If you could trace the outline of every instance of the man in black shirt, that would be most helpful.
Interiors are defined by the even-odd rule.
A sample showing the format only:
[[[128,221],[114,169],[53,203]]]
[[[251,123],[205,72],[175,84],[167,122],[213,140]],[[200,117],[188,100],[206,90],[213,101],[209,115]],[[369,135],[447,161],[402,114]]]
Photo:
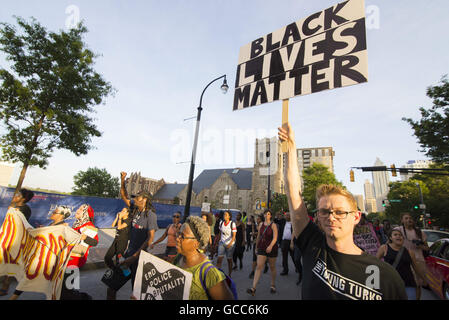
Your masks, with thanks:
[[[288,147],[285,177],[287,193],[293,228],[293,236],[297,239],[296,244],[302,253],[304,274],[302,289],[302,298],[318,300],[326,299],[335,300],[345,299],[362,300],[378,300],[407,299],[404,283],[397,272],[391,266],[364,252],[353,242],[353,229],[360,222],[361,212],[357,210],[357,204],[352,194],[340,187],[332,185],[323,185],[318,188],[316,197],[317,211],[317,218],[322,230],[314,223],[310,221],[307,209],[300,193],[300,180],[294,134],[288,122],[279,131],[279,137],[281,141],[286,143]]]

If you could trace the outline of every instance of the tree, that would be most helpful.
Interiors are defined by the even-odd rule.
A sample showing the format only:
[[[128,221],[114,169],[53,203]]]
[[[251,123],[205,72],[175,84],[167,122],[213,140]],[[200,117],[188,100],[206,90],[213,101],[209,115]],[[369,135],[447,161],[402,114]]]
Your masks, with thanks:
[[[431,219],[435,219],[434,224],[436,225],[448,227],[449,225],[449,199],[447,193],[449,189],[449,176],[435,175],[418,174],[412,177],[420,182],[420,183],[425,185],[428,190],[428,195],[424,194],[424,202],[426,206],[426,210],[425,211],[431,215]],[[439,165],[435,164],[430,166],[430,168],[443,168],[445,165]]]
[[[80,195],[93,196],[114,198],[118,197],[120,189],[120,183],[118,177],[113,177],[104,169],[95,168],[89,168],[85,171],[79,171],[74,177],[74,182],[75,186],[73,189],[72,195]]]
[[[416,184],[419,183],[423,196],[426,200],[429,196],[429,190],[425,184],[419,181],[414,178],[408,181],[402,182],[391,182],[389,186],[390,188],[389,192],[387,196],[388,200],[400,200],[400,202],[395,202],[389,201],[389,206],[386,207],[386,213],[389,219],[394,223],[400,224],[400,214],[404,212],[410,212],[417,222],[422,211],[419,207],[420,202],[421,204],[419,189]],[[415,209],[415,206],[418,206],[418,209]]]
[[[396,223],[399,223],[400,213],[405,212],[411,212],[417,222],[424,211],[418,207],[421,202],[418,186],[415,183],[419,183],[423,196],[423,201],[426,206],[425,213],[430,214],[435,225],[447,227],[449,224],[449,199],[447,196],[447,190],[449,190],[449,176],[424,174],[415,174],[411,180],[404,182],[396,182],[390,183],[390,190],[388,196],[388,200],[402,200],[399,202],[394,202],[390,201],[390,205],[386,207],[386,212],[389,218]],[[444,166],[434,164],[430,168],[441,168]],[[418,206],[417,210],[414,206]]]
[[[90,115],[95,111],[93,107],[103,102],[114,90],[93,68],[94,60],[97,56],[85,46],[81,36],[88,30],[81,24],[67,32],[49,32],[34,19],[29,23],[18,17],[17,22],[22,32],[17,31],[14,26],[4,23],[0,23],[0,50],[6,54],[7,61],[11,62],[10,71],[0,66],[0,121],[4,124],[5,133],[0,136],[2,150],[1,159],[15,163],[20,161],[23,166],[16,188],[16,192],[20,189],[28,167],[33,166],[46,167],[54,149],[66,149],[78,156],[86,154],[91,148],[91,138],[101,136]]]
[[[417,137],[423,152],[434,161],[438,163],[445,164],[449,163],[449,82],[446,75],[441,80],[441,85],[431,86],[427,88],[427,96],[433,100],[433,105],[430,109],[426,109],[423,107],[419,108],[422,118],[418,121],[414,121],[409,118],[403,118],[401,119],[409,123],[414,131],[414,135]]]
[[[344,185],[336,179],[334,173],[330,172],[327,166],[317,163],[313,163],[311,167],[308,168],[303,171],[303,175],[304,189],[302,193],[305,201],[306,201],[309,210],[313,210],[316,209],[316,189],[322,184],[332,184],[342,186]]]
[[[284,212],[289,210],[287,196],[284,194],[278,193],[274,193],[270,200],[271,204],[271,208],[273,211],[273,213],[276,213],[280,211]]]

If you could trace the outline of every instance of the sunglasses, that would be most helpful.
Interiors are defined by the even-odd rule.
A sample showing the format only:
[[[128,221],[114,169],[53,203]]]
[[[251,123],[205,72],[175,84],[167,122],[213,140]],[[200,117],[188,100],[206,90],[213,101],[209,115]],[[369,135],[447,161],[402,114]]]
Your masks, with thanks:
[[[173,218],[180,218],[180,216],[176,215],[174,215]]]

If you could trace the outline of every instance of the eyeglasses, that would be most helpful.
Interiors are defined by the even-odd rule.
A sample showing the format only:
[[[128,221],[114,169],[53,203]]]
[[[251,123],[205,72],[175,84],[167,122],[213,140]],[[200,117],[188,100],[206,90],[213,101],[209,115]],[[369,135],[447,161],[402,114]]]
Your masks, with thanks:
[[[341,220],[346,219],[349,213],[356,212],[354,211],[348,211],[332,210],[321,208],[322,209],[318,209],[317,213],[319,217],[323,218],[327,218],[332,213],[335,219]]]
[[[173,218],[178,218],[179,220],[180,216],[176,215],[174,215]]]
[[[177,239],[179,237],[184,240],[185,239],[197,239],[194,237],[189,237],[185,236],[182,232],[178,232],[176,235]]]

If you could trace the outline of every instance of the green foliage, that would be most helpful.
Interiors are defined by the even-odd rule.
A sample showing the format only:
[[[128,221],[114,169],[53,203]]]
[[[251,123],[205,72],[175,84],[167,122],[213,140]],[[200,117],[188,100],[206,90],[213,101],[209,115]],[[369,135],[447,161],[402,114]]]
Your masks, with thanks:
[[[271,204],[271,209],[272,209],[274,213],[276,213],[281,212],[279,211],[285,212],[289,210],[287,196],[284,194],[278,193],[274,193],[270,200]]]
[[[418,121],[414,121],[409,118],[403,118],[401,119],[409,123],[414,131],[414,135],[417,137],[423,152],[437,163],[449,163],[449,82],[446,75],[441,80],[441,85],[431,86],[427,88],[427,96],[433,100],[433,106],[429,109],[419,108],[422,118]]]
[[[73,189],[72,195],[77,195],[94,196],[103,197],[114,198],[118,197],[120,189],[120,183],[118,177],[113,177],[104,169],[95,168],[89,168],[85,171],[79,171],[74,177],[74,182],[75,186]]]
[[[10,65],[6,67],[0,65],[0,121],[5,129],[0,138],[2,149],[1,159],[12,162],[22,162],[24,169],[17,185],[20,187],[27,167],[32,166],[46,167],[54,149],[66,149],[78,156],[85,154],[91,149],[91,137],[100,137],[101,133],[95,125],[91,114],[95,112],[93,107],[103,102],[114,90],[93,68],[95,54],[88,49],[81,38],[88,30],[81,24],[67,32],[61,31],[59,33],[49,32],[34,19],[29,23],[21,18],[17,18],[17,23],[20,28],[20,32],[12,24],[0,23],[0,48]]]
[[[309,210],[316,210],[316,189],[322,184],[332,184],[336,185],[343,186],[343,184],[337,180],[334,173],[330,172],[328,168],[324,165],[318,163],[314,163],[311,167],[308,168],[303,171],[303,175],[304,189],[302,195],[307,204]]]
[[[390,206],[386,207],[386,213],[395,223],[399,223],[400,213],[405,212],[411,212],[417,221],[422,213],[422,209],[414,209],[415,204],[419,206],[421,202],[418,188],[415,183],[419,183],[423,196],[423,200],[426,206],[425,212],[430,214],[433,221],[434,219],[434,225],[445,227],[449,226],[449,199],[447,195],[449,188],[449,176],[436,175],[416,174],[411,180],[404,182],[396,182],[390,183],[390,190],[388,195],[388,199],[400,199],[401,203],[394,203],[390,202]],[[443,166],[435,165],[432,168],[440,168]]]

